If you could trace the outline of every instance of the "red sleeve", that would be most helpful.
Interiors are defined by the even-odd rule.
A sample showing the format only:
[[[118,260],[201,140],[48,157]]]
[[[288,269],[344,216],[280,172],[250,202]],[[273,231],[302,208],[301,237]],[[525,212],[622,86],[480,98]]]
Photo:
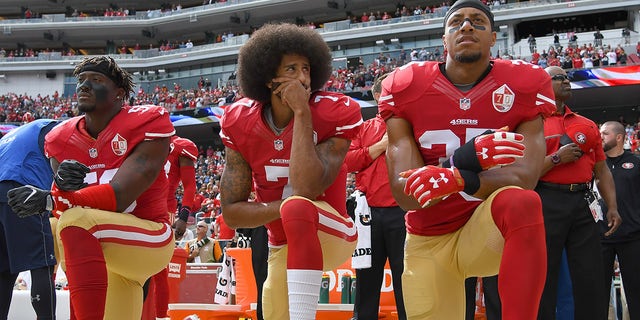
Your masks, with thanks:
[[[198,150],[196,146],[191,140],[183,138],[181,138],[181,144],[182,150],[180,156],[183,156],[188,158],[195,162],[196,160],[197,162],[198,154]]]
[[[341,115],[340,122],[336,128],[336,136],[351,140],[356,138],[360,130],[360,126],[363,124],[360,105],[353,99],[343,94],[338,105],[338,115]]]
[[[345,163],[347,167],[348,172],[357,172],[369,166],[373,161],[369,153],[369,147],[364,145],[363,140],[363,136],[366,123],[362,126],[358,135],[352,141],[348,152],[345,158]]]
[[[181,178],[184,190],[183,195],[182,205],[187,206],[192,210],[197,209],[193,207],[195,196],[196,189],[195,170],[194,166],[180,166],[180,172]]]
[[[164,108],[157,106],[148,105],[144,106],[134,106],[127,109],[129,114],[135,113],[139,120],[137,123],[142,123],[145,125],[141,128],[144,132],[144,140],[152,140],[171,137],[175,134],[175,130],[169,116],[169,113]],[[131,117],[132,121],[136,121],[134,117]]]
[[[224,145],[229,148],[234,150],[239,151],[239,147],[235,143],[239,141],[242,137],[241,135],[235,136],[233,132],[242,132],[243,123],[239,120],[242,116],[245,108],[259,108],[259,104],[252,100],[243,98],[225,109],[225,112],[220,122],[221,129],[220,133],[220,137]]]

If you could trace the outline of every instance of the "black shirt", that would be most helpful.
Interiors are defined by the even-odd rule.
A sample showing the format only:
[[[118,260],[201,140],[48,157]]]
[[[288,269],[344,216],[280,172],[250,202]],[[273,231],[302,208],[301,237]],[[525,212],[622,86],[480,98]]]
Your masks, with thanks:
[[[616,232],[605,239],[603,235],[608,229],[606,219],[606,214],[604,221],[599,222],[601,229],[601,237],[603,243],[616,243],[640,239],[640,157],[626,150],[623,154],[615,158],[607,157],[606,163],[612,173],[615,185],[618,211],[622,219],[622,223]],[[603,213],[606,213],[606,204],[603,208]]]

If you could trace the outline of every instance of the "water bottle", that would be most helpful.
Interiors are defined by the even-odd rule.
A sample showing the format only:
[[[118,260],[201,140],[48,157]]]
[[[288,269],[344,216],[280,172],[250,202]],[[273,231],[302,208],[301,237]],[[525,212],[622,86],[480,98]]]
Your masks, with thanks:
[[[324,273],[323,273],[320,287],[319,302],[320,303],[329,303],[329,292],[330,278],[328,274]]]
[[[356,294],[356,281],[357,283],[356,275],[352,275],[351,277],[350,296],[350,302],[351,304],[355,304]]]
[[[341,278],[341,303],[344,304],[349,304],[350,302],[350,296],[351,280],[351,276],[349,275],[343,275]]]

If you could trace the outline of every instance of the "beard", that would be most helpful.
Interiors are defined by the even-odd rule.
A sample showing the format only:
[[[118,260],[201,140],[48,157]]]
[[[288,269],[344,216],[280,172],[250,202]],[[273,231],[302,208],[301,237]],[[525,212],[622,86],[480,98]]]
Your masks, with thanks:
[[[471,53],[464,55],[466,54],[455,53],[454,58],[457,62],[464,63],[473,63],[479,61],[481,57],[482,56],[480,52],[476,52],[478,53]]]
[[[604,152],[606,152],[612,149],[616,146],[616,142],[614,141],[607,141],[609,142],[605,142],[603,145]]]
[[[84,112],[85,113],[94,111],[96,108],[96,107],[95,103],[91,104],[92,103],[78,103],[77,107],[80,112]]]

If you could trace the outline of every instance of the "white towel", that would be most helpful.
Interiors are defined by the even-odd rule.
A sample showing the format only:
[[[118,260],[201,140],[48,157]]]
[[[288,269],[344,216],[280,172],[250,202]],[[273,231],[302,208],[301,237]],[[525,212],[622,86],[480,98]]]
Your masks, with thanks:
[[[235,293],[235,288],[234,283],[235,277],[233,267],[234,259],[225,253],[223,259],[222,269],[218,275],[218,279],[214,299],[214,303],[224,305],[229,304],[230,300],[230,295]]]
[[[356,204],[355,213],[355,224],[357,229],[358,237],[356,248],[352,256],[352,268],[357,269],[365,269],[371,267],[371,225],[370,227],[371,219],[371,212],[365,196],[362,192],[356,190],[355,195]]]

